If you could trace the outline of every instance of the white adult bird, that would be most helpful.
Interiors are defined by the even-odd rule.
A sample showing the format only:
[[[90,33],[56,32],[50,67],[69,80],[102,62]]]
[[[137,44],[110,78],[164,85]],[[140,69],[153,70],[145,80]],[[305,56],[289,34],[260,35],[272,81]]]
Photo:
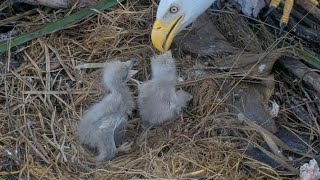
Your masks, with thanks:
[[[158,7],[156,16],[156,20],[154,23],[151,35],[152,42],[155,48],[161,52],[165,52],[169,49],[176,34],[178,33],[194,21],[212,5],[216,0],[161,0]]]
[[[161,0],[158,7],[156,16],[156,20],[153,25],[151,36],[152,42],[155,48],[161,52],[165,52],[169,49],[176,34],[178,33],[194,21],[203,13],[214,3],[218,0]],[[320,0],[285,0],[284,4],[283,14],[281,18],[280,23],[281,31],[288,23],[290,14],[294,3],[298,4],[308,11],[312,11],[315,6],[320,7]],[[242,7],[243,13],[256,16],[258,12],[264,5],[263,0],[254,1],[250,0],[237,0]],[[265,16],[269,14],[278,7],[282,0],[271,0],[269,6],[269,10]]]

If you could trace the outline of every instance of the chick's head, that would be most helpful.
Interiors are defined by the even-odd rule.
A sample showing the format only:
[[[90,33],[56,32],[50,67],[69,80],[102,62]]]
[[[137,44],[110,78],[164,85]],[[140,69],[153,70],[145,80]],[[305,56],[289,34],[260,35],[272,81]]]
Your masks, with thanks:
[[[136,64],[136,60],[132,60],[124,62],[119,61],[115,61],[107,63],[103,73],[103,83],[107,88],[114,89],[120,88],[126,85],[127,80],[128,82],[129,77],[129,73],[132,67]]]
[[[168,51],[164,53],[159,55],[156,55],[151,58],[151,62],[152,76],[154,79],[162,79],[170,81],[172,80],[176,81],[177,80],[176,69],[175,60],[172,56],[172,55],[171,51]]]

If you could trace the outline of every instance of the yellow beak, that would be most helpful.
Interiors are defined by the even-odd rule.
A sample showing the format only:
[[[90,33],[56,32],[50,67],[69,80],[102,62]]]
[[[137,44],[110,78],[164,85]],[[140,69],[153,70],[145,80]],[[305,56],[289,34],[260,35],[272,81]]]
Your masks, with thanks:
[[[164,25],[161,21],[157,20],[154,22],[153,27],[151,34],[151,39],[154,47],[161,52],[163,52],[167,51],[170,47],[175,36],[179,30],[181,25],[181,23],[184,17],[184,15],[182,15],[175,19],[171,22],[166,25]]]

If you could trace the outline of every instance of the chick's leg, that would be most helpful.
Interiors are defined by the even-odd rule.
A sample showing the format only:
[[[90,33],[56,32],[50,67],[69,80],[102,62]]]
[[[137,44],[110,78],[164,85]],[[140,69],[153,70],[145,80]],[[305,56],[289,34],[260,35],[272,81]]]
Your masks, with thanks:
[[[100,136],[98,144],[98,148],[99,154],[96,158],[97,161],[106,161],[110,160],[115,156],[116,152],[116,147],[114,139],[114,132],[110,130],[109,131],[105,131],[107,130],[105,129],[100,132]]]

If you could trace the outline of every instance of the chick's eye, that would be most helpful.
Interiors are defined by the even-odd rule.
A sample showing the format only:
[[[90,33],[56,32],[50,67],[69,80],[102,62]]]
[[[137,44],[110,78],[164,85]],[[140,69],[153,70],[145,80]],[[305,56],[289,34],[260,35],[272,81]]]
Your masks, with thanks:
[[[174,6],[173,5],[170,9],[170,12],[173,13],[177,13],[178,11],[178,7]]]

